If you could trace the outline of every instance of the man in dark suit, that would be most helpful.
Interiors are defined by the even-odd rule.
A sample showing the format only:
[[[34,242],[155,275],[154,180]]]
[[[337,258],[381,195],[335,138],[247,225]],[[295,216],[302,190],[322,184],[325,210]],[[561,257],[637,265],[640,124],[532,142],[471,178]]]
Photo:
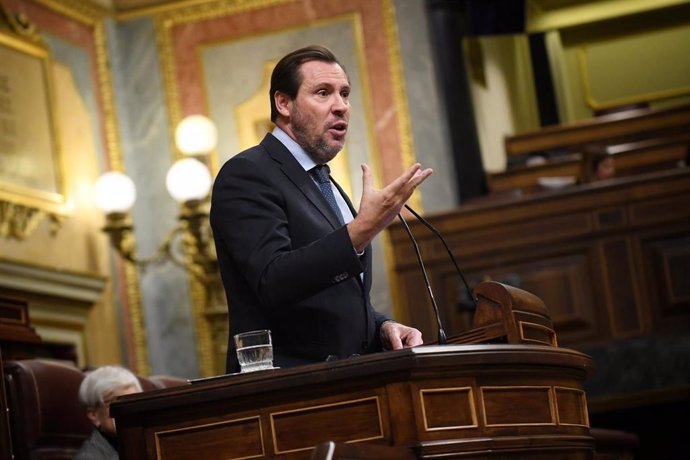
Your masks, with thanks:
[[[258,144],[227,161],[216,178],[212,194],[211,221],[221,273],[229,304],[230,336],[227,359],[228,372],[239,371],[232,335],[250,330],[269,329],[273,332],[274,365],[284,367],[323,361],[330,357],[343,358],[382,350],[415,346],[423,343],[419,330],[395,322],[372,307],[369,296],[371,285],[371,240],[395,218],[414,190],[432,171],[415,164],[385,188],[374,189],[371,170],[363,164],[363,191],[358,214],[340,187],[330,180],[329,171],[317,174],[343,147],[348,126],[350,85],[348,76],[333,54],[324,47],[312,46],[294,51],[280,60],[273,71],[270,90],[271,118],[277,127]]]

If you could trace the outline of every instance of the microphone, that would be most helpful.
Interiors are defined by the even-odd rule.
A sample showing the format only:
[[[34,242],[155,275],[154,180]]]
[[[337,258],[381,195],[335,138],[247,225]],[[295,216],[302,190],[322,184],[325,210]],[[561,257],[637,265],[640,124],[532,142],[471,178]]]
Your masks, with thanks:
[[[404,217],[399,212],[398,217],[413,244],[415,251],[425,282],[428,293],[435,313],[438,331],[438,343],[444,346],[447,342],[446,334],[442,326],[438,307],[433,294],[428,277],[420,252],[418,245]]]
[[[424,218],[412,209],[409,205],[405,204],[405,208],[411,213],[436,236],[440,239],[446,250],[453,264],[465,287],[466,291],[474,306],[476,311],[477,306],[477,301],[468,285],[464,276],[445,239],[439,231],[430,223]]]

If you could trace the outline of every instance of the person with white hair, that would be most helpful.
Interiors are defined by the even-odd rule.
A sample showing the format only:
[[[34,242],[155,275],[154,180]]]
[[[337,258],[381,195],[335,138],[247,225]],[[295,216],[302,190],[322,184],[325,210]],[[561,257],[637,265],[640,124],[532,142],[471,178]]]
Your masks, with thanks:
[[[81,383],[79,391],[79,399],[86,406],[87,416],[94,426],[94,430],[88,439],[84,442],[74,458],[76,460],[115,460],[119,458],[117,447],[115,420],[110,417],[109,409],[110,403],[120,396],[141,392],[142,388],[138,378],[130,371],[122,367],[109,365],[97,368],[89,373]]]

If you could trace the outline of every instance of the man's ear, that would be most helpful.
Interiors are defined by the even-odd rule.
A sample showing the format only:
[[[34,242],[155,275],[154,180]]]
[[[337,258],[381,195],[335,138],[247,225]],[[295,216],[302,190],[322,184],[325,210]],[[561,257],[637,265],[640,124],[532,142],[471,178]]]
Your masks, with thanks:
[[[281,116],[285,117],[289,117],[292,110],[292,98],[285,94],[277,90],[274,94],[274,101],[278,112]]]
[[[93,409],[88,409],[86,414],[89,419],[95,427],[99,427],[100,426],[100,422],[97,415],[97,410]]]

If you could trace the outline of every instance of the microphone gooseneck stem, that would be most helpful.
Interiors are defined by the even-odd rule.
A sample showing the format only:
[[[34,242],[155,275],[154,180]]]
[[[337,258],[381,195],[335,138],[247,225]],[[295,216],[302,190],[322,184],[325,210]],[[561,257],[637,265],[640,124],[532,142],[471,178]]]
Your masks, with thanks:
[[[407,223],[401,214],[397,214],[399,219],[403,225],[414,247],[415,251],[423,276],[426,286],[433,308],[435,315],[438,328],[438,342],[441,346],[447,343],[446,335],[443,329],[438,306],[435,300],[421,255],[418,245]]]
[[[416,212],[409,206],[405,203],[404,207],[416,217],[416,218],[439,238],[444,246],[452,262],[464,285],[468,295],[474,305],[475,309],[477,308],[477,302],[464,276],[445,239],[439,231],[423,217]]]

